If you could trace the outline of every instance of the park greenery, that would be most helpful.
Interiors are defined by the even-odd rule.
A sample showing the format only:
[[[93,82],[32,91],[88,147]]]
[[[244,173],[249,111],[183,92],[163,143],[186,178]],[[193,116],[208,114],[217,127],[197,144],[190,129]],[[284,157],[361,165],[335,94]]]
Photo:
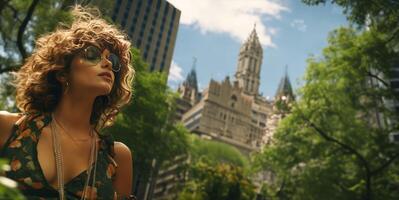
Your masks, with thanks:
[[[215,141],[205,140],[193,135],[189,137],[189,153],[190,161],[182,172],[188,172],[188,180],[180,190],[181,191],[178,197],[179,200],[211,200],[215,199],[224,200],[252,200],[255,196],[255,187],[249,177],[250,173],[250,162],[247,156],[243,155],[239,150],[229,145]]]
[[[328,39],[328,45],[323,51],[321,56],[311,56],[308,60],[308,65],[304,80],[304,86],[297,91],[297,101],[291,105],[288,115],[280,122],[272,144],[264,149],[262,153],[257,156],[257,163],[262,169],[272,171],[277,179],[274,183],[266,184],[263,191],[268,198],[273,199],[398,199],[399,195],[397,188],[399,183],[398,170],[399,145],[389,141],[389,134],[398,131],[398,115],[391,102],[399,99],[399,95],[391,86],[389,79],[398,76],[392,68],[398,65],[398,48],[399,37],[398,30],[399,4],[393,1],[372,1],[350,0],[337,1],[313,0],[303,0],[306,4],[313,5],[325,3],[332,3],[343,7],[352,26],[339,28],[331,32]]]

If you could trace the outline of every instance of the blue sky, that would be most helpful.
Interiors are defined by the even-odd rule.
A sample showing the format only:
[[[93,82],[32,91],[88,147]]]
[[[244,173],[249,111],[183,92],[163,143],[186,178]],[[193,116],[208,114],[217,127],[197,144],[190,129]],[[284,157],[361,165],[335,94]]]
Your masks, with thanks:
[[[200,89],[206,88],[211,78],[219,81],[230,75],[232,79],[236,70],[238,53],[241,45],[248,36],[256,23],[256,29],[262,43],[264,55],[261,70],[261,83],[259,91],[265,96],[274,97],[279,81],[285,72],[285,66],[288,65],[288,73],[295,90],[301,86],[304,73],[306,69],[306,59],[311,55],[321,55],[322,50],[327,44],[328,33],[333,30],[348,23],[340,8],[329,4],[311,7],[303,4],[298,0],[189,0],[167,0],[182,11],[179,30],[177,36],[172,64],[168,81],[168,85],[174,89],[183,81],[193,64],[193,57],[197,58],[196,70]]]

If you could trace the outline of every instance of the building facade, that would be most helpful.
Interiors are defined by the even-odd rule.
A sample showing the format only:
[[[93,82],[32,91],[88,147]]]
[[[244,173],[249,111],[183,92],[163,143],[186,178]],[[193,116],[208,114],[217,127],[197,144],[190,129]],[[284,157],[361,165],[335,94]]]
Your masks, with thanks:
[[[263,56],[263,50],[256,32],[255,27],[247,39],[242,45],[238,56],[237,69],[235,75],[235,80],[230,80],[230,77],[226,77],[221,83],[211,80],[207,88],[203,91],[201,100],[186,112],[182,117],[182,121],[189,130],[205,137],[232,145],[239,149],[243,153],[248,154],[254,151],[259,151],[262,147],[264,135],[267,130],[267,126],[268,120],[273,112],[273,101],[268,100],[259,94],[260,78],[261,67]]]
[[[134,47],[139,49],[143,58],[149,65],[149,71],[158,71],[166,73],[168,76],[174,49],[180,19],[181,11],[176,8],[165,0],[116,0],[114,8],[112,12],[112,19],[124,29],[130,38]]]

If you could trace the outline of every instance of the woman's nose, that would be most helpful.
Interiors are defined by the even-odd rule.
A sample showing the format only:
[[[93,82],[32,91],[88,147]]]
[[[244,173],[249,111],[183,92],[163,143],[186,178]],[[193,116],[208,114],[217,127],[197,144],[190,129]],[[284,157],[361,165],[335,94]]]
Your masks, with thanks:
[[[104,51],[102,55],[102,59],[101,64],[102,67],[107,67],[112,70],[112,62],[108,59],[109,55],[109,51],[108,53]]]

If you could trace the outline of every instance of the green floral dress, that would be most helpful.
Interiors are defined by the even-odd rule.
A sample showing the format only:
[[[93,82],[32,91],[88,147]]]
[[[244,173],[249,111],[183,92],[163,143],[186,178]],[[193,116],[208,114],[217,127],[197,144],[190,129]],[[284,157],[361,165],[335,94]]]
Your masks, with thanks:
[[[49,184],[46,179],[40,166],[37,155],[37,145],[42,129],[48,125],[52,119],[50,114],[28,114],[22,121],[13,127],[11,136],[6,142],[0,155],[9,160],[11,170],[6,173],[6,176],[18,182],[18,187],[25,196],[29,199],[58,199],[58,191]],[[101,142],[98,154],[96,178],[95,187],[87,189],[93,191],[95,195],[92,199],[97,199],[112,200],[114,197],[114,191],[112,183],[115,174],[116,168],[112,158],[114,156],[113,147],[114,142],[111,136],[100,135]],[[65,195],[68,200],[80,199],[88,173],[84,171],[65,184]],[[93,181],[91,178],[90,186]]]

